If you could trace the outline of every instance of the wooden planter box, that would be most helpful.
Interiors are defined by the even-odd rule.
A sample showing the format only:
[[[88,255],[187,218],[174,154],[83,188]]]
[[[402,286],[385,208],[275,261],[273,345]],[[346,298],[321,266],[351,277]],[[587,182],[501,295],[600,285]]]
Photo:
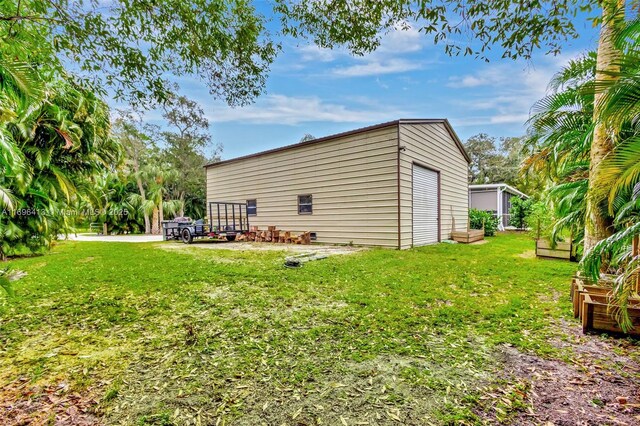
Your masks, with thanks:
[[[578,275],[572,279],[571,296],[574,316],[580,318],[583,326],[583,332],[592,331],[607,332],[640,336],[640,298],[632,296],[629,300],[628,313],[633,325],[632,329],[624,333],[613,314],[617,308],[616,306],[611,304],[611,294],[612,288],[615,278],[613,275],[607,275],[596,281]]]
[[[628,306],[627,310],[632,323],[632,328],[625,333],[620,327],[615,318],[611,314],[607,296],[598,296],[585,293],[581,296],[583,297],[581,313],[583,332],[594,331],[600,331],[616,333],[622,333],[634,336],[640,336],[640,302],[635,302],[636,304]]]
[[[578,283],[575,287],[572,299],[573,305],[574,317],[576,318],[581,317],[582,312],[581,311],[583,302],[586,295],[601,297],[606,299],[606,303],[608,303],[609,294],[611,293],[611,287],[607,287],[595,285],[585,285]]]
[[[460,243],[464,243],[466,244],[482,240],[484,239],[484,230],[469,230],[467,231],[453,231],[451,234],[451,238],[455,241]]]
[[[572,242],[558,242],[553,248],[551,243],[547,240],[543,239],[536,239],[536,257],[551,258],[569,260],[574,260]]]

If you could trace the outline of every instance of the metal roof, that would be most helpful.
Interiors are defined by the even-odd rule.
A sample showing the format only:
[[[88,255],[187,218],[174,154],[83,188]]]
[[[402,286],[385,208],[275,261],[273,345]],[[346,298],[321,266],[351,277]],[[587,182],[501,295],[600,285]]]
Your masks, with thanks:
[[[462,154],[469,163],[470,159],[463,145],[447,119],[400,119],[344,132],[285,146],[230,159],[221,161],[208,163],[203,167],[207,168],[260,156],[266,155],[296,148],[328,141],[343,137],[379,129],[392,126],[398,126],[401,124],[427,124],[432,123],[443,124],[456,144]]]
[[[500,188],[502,189],[525,198],[529,198],[529,196],[516,189],[509,185],[505,183],[497,183],[495,184],[470,184],[469,187],[470,190],[479,189],[477,190],[494,189]]]

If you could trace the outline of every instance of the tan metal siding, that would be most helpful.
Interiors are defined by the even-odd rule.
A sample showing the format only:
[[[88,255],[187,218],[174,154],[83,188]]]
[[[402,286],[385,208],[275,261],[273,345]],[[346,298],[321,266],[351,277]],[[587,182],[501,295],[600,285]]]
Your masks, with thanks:
[[[440,172],[440,222],[441,239],[449,239],[455,219],[455,230],[466,230],[468,218],[468,204],[469,200],[468,185],[468,163],[443,123],[434,123],[418,124],[402,123],[400,127],[400,145],[405,148],[400,154],[400,211],[401,221],[400,244],[401,248],[408,248],[412,246],[412,167],[414,163],[428,167]]]
[[[263,227],[275,225],[284,230],[317,232],[318,242],[333,243],[348,243],[397,247],[398,240],[397,227],[398,216],[397,201],[397,125],[386,127],[335,139],[252,157],[207,168],[207,201],[224,201],[243,202],[249,199],[256,199],[258,215],[250,217],[251,224]],[[297,195],[313,194],[313,215],[299,215],[297,212]]]

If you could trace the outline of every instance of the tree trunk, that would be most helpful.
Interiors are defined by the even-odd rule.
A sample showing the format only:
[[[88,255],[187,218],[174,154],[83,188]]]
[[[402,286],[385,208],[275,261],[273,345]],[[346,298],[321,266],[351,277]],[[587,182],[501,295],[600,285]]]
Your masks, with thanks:
[[[134,170],[136,177],[136,181],[140,194],[143,206],[146,202],[146,193],[141,179],[139,173],[139,165],[137,159],[134,159],[133,166],[134,166]],[[147,212],[143,209],[144,222],[145,226],[145,234],[151,234],[151,225],[149,216]]]
[[[181,191],[180,194],[179,198],[180,204],[179,214],[177,214],[181,217],[184,217],[184,199],[185,195],[184,191]]]
[[[593,120],[595,125],[590,154],[590,165],[586,207],[584,249],[585,253],[592,249],[597,243],[611,235],[611,218],[604,214],[598,201],[591,196],[592,190],[598,186],[598,176],[601,163],[608,153],[612,151],[614,145],[605,123],[601,119],[603,106],[602,99],[605,91],[600,88],[596,87]],[[615,38],[624,20],[624,0],[603,0],[600,2],[602,9],[602,19],[597,52],[596,83],[612,81],[616,79],[615,73],[620,71],[619,63],[620,53],[615,45]]]
[[[153,209],[152,217],[153,221],[152,222],[152,228],[151,232],[154,234],[160,234],[161,232],[161,227],[160,229],[161,224],[160,219],[160,212],[158,208],[157,207]]]

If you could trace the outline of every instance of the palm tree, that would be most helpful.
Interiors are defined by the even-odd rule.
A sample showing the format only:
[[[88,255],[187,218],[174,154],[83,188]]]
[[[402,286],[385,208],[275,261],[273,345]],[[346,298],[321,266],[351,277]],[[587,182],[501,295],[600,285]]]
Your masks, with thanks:
[[[528,123],[529,127],[525,144],[531,155],[523,162],[523,170],[527,173],[544,176],[551,186],[547,196],[557,219],[553,229],[553,240],[565,232],[569,232],[577,243],[581,242],[583,237],[586,206],[585,200],[588,183],[590,150],[593,132],[594,79],[596,64],[596,53],[589,53],[583,57],[570,62],[565,68],[555,75],[549,86],[550,94],[536,103],[532,110],[533,114]]]
[[[169,198],[171,185],[178,175],[176,170],[156,164],[149,164],[141,169],[140,174],[144,183],[146,197],[143,198],[140,194],[136,194],[131,197],[131,201],[139,205],[142,213],[151,216],[151,233],[157,234],[161,232],[161,226],[166,214],[173,216],[178,212],[183,205],[179,200],[173,200]]]
[[[593,204],[605,204],[609,215],[614,218],[613,225],[615,233],[594,245],[584,258],[582,265],[586,272],[595,279],[604,267],[615,270],[619,275],[615,282],[613,295],[615,305],[621,308],[617,310],[618,320],[625,329],[630,326],[626,308],[630,296],[638,291],[638,274],[640,274],[640,252],[632,250],[633,240],[637,242],[640,234],[640,44],[640,18],[629,24],[621,33],[616,42],[624,53],[619,59],[614,79],[602,83],[603,96],[601,100],[602,120],[610,131],[615,147],[602,161],[594,177],[599,186],[590,194]]]
[[[72,216],[65,213],[70,209],[76,207],[85,199],[88,203],[96,198],[95,185],[104,173],[118,163],[121,151],[117,142],[110,138],[108,108],[93,92],[78,86],[65,76],[44,83],[28,66],[3,62],[0,66],[0,83],[3,89],[0,93],[0,138],[2,145],[0,164],[4,172],[0,180],[2,205],[14,207],[10,214],[3,214],[0,218],[0,257],[20,247],[35,251],[47,246],[60,233],[66,233],[73,228]]]
[[[3,173],[0,178],[0,208],[13,210],[15,206],[13,193],[6,182],[9,178],[18,184],[23,184],[25,180],[24,156],[19,148],[11,128],[18,130],[22,133],[28,132],[28,128],[20,118],[28,114],[30,106],[39,104],[42,100],[43,84],[35,73],[27,64],[10,62],[0,59],[0,169]]]
[[[604,114],[603,97],[607,96],[605,90],[596,90],[595,94],[593,114],[594,129],[590,152],[588,189],[587,194],[584,246],[585,251],[589,251],[596,243],[611,234],[611,216],[606,213],[594,197],[590,196],[592,191],[597,191],[600,184],[598,177],[601,164],[605,158],[613,149],[615,145],[614,141],[611,137],[611,129],[603,118]],[[620,72],[620,59],[622,52],[616,41],[624,25],[625,0],[604,0],[600,2],[602,9],[601,27],[598,45],[595,79],[597,83],[606,85],[616,81]]]
[[[146,205],[147,200],[146,191],[143,180],[143,175],[142,168],[148,150],[147,144],[151,143],[150,137],[136,125],[137,123],[132,116],[124,116],[117,119],[114,124],[114,136],[121,143],[126,154],[126,161],[132,170],[132,175],[136,183],[140,199],[138,201],[138,205]],[[151,229],[150,213],[146,209],[142,209],[145,233],[150,235]]]

